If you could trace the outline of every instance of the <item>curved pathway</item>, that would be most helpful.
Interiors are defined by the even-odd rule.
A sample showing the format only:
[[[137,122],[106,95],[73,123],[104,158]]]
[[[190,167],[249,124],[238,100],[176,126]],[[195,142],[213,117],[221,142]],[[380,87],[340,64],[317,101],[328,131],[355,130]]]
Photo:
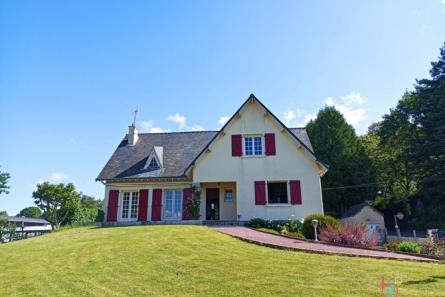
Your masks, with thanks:
[[[230,235],[237,238],[264,245],[273,247],[322,253],[336,254],[352,256],[357,256],[387,259],[392,259],[411,260],[433,262],[439,262],[436,260],[410,255],[401,254],[383,251],[371,250],[347,247],[336,246],[320,243],[288,238],[258,231],[244,227],[212,227],[218,231]]]

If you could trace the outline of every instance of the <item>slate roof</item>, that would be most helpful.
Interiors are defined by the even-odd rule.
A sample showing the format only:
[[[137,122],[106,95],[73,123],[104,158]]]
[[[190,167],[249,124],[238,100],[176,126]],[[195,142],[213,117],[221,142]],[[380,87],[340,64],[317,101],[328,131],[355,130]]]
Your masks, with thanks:
[[[350,208],[344,213],[342,215],[340,218],[340,219],[344,219],[355,216],[357,214],[365,207],[368,206],[372,208],[379,213],[382,213],[376,209],[369,200],[364,202],[359,204],[354,205]]]
[[[129,146],[126,136],[121,142],[97,178],[97,180],[117,180],[140,179],[179,178],[186,178],[185,171],[199,154],[216,135],[219,131],[200,131],[196,132],[149,133],[140,133],[139,138],[134,146]],[[144,170],[144,166],[154,146],[163,146],[164,169],[154,171]],[[289,130],[309,148],[313,154],[313,150],[308,136],[304,128],[290,128]]]

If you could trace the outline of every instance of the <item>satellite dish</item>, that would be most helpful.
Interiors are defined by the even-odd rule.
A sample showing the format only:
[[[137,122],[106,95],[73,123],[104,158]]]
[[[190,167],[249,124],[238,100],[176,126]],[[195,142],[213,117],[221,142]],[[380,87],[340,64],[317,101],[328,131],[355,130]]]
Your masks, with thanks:
[[[396,215],[396,216],[399,220],[403,220],[404,216],[405,215],[401,212],[398,212]]]

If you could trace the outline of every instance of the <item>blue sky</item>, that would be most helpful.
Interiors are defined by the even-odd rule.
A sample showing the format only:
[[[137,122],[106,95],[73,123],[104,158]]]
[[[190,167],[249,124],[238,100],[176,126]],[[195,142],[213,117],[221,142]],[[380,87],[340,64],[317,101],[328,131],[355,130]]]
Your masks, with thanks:
[[[445,39],[445,0],[358,1],[41,1],[3,1],[0,6],[0,166],[11,174],[10,195],[0,195],[0,209],[14,214],[24,207],[33,205],[32,192],[39,181],[73,182],[80,191],[102,199],[104,186],[94,180],[125,133],[132,120],[132,107],[138,104],[140,111],[137,123],[142,131],[174,131],[198,129],[218,129],[226,116],[230,116],[252,92],[289,126],[302,126],[326,104],[335,105],[361,134],[369,123],[377,120],[394,105],[406,89],[411,89],[416,78],[428,77],[429,62],[435,60]]]

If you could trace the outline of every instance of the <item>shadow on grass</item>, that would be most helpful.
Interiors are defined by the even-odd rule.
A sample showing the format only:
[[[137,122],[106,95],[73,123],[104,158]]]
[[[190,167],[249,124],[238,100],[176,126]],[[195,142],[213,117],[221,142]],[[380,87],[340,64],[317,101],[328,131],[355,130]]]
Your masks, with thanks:
[[[420,280],[411,281],[403,282],[402,285],[414,285],[425,284],[434,283],[438,281],[439,280],[445,280],[445,276],[443,276],[433,275],[433,276]]]

